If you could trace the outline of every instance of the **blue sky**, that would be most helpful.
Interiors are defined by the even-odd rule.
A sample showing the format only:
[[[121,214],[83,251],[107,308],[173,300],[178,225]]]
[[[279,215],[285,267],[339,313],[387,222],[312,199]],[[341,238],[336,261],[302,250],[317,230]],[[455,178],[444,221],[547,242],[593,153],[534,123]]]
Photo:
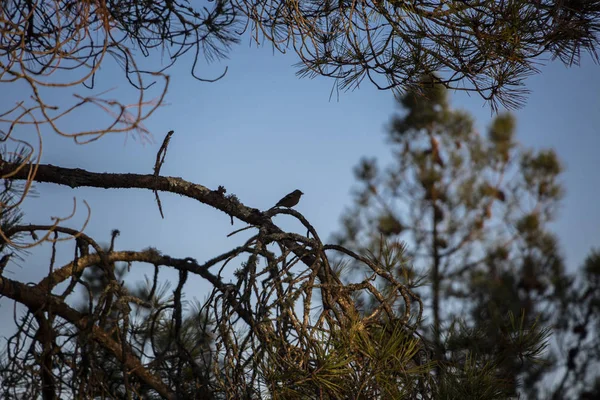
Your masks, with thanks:
[[[214,189],[221,184],[248,206],[264,209],[271,207],[280,197],[297,188],[306,193],[297,209],[310,220],[324,239],[337,230],[344,207],[351,205],[350,191],[354,182],[352,170],[361,156],[376,156],[384,162],[390,158],[384,139],[384,128],[396,107],[391,93],[377,90],[367,82],[357,90],[329,99],[333,81],[327,78],[301,79],[295,76],[295,54],[273,54],[269,48],[250,48],[247,41],[233,49],[228,60],[203,67],[209,76],[218,75],[227,64],[229,73],[217,83],[204,83],[193,80],[189,73],[189,59],[169,71],[171,83],[166,102],[145,124],[154,136],[154,143],[144,144],[121,135],[106,136],[97,142],[82,146],[55,135],[45,135],[42,162],[98,172],[151,173],[157,151],[167,130],[175,130],[162,171],[164,175],[178,176]],[[554,228],[560,237],[569,268],[578,267],[591,247],[600,245],[600,209],[597,205],[600,189],[600,133],[600,83],[598,67],[587,57],[580,67],[565,68],[558,62],[542,68],[542,73],[526,80],[531,93],[525,106],[516,112],[518,137],[526,146],[554,147],[566,166],[564,182],[568,191]],[[243,226],[238,220],[232,228],[228,216],[192,200],[169,194],[161,194],[166,219],[161,220],[152,192],[137,190],[73,189],[38,183],[39,197],[28,199],[24,205],[27,223],[50,223],[50,216],[69,215],[75,196],[79,202],[78,214],[66,225],[77,228],[86,215],[82,200],[89,202],[93,212],[86,233],[104,244],[109,241],[111,228],[122,231],[116,249],[138,250],[151,246],[173,257],[195,257],[200,263],[238,245],[248,236],[225,237],[228,233]],[[19,265],[9,264],[9,276],[26,281],[36,281],[48,272],[48,246]],[[482,133],[491,119],[490,109],[478,95],[452,95],[452,106],[472,112]],[[119,86],[116,96],[129,90],[113,65],[105,65],[100,76],[109,87]],[[209,288],[205,284],[188,287],[188,296],[202,299]],[[8,88],[0,100],[2,108],[20,95],[16,88]],[[296,230],[300,225],[281,215],[276,221],[283,229]],[[83,113],[68,122],[74,129],[83,121],[93,123],[93,116]],[[12,305],[1,299],[0,318],[12,312]],[[135,267],[131,274],[139,279],[148,269]],[[176,279],[176,273],[165,273],[160,279]]]

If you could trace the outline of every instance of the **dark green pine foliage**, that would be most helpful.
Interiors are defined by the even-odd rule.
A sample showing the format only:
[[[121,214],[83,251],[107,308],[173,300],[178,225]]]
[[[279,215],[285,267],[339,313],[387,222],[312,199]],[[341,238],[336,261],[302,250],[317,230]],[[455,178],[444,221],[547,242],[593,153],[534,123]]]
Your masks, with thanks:
[[[564,298],[569,282],[565,274],[557,239],[547,227],[554,218],[563,192],[559,181],[562,167],[554,151],[527,149],[515,140],[516,120],[509,114],[498,114],[489,124],[485,133],[477,130],[469,113],[451,107],[446,89],[435,83],[436,76],[428,76],[421,83],[425,97],[408,92],[399,100],[401,112],[392,118],[387,137],[393,155],[391,164],[385,168],[379,167],[375,159],[363,159],[355,169],[356,180],[355,205],[342,216],[343,229],[335,237],[339,243],[359,251],[377,253],[383,242],[404,242],[413,267],[409,272],[402,263],[387,266],[416,290],[426,302],[425,334],[432,342],[434,359],[438,361],[438,398],[475,399],[512,397],[520,393],[535,397],[541,379],[552,363],[546,348],[550,325],[556,320],[556,308]],[[366,311],[369,306],[369,299],[362,299]]]
[[[544,391],[543,397],[551,400],[568,399],[590,400],[600,398],[600,334],[600,273],[600,249],[592,249],[577,272],[575,278],[556,315],[558,319],[555,329],[555,336],[557,345],[556,356],[552,379],[555,384]]]

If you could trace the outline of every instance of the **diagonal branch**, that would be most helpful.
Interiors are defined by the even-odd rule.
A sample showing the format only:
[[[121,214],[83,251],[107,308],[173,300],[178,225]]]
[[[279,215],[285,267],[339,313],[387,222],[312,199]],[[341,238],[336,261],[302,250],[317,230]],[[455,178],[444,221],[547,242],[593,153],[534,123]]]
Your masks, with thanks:
[[[46,164],[40,164],[36,166],[37,170],[34,176],[30,176],[28,168],[18,169],[19,165],[5,162],[0,165],[0,175],[11,180],[31,180],[36,182],[51,183],[68,186],[72,188],[81,187],[92,187],[108,189],[135,188],[174,193],[193,199],[213,207],[248,224],[261,227],[269,234],[280,234],[285,233],[271,221],[270,214],[264,213],[257,209],[245,206],[234,196],[225,196],[222,188],[211,190],[202,185],[195,184],[178,177],[165,177],[152,174],[112,173],[96,173],[77,168],[67,168]],[[291,250],[309,267],[317,270],[317,274],[321,282],[331,285],[341,285],[339,279],[331,272],[320,266],[321,262],[315,254],[307,254],[304,248],[290,238],[281,242]],[[335,295],[338,303],[348,315],[355,315],[356,311],[352,301],[348,296]]]
[[[38,164],[34,178],[30,177],[28,168],[17,169],[19,165],[5,162],[0,165],[0,174],[4,179],[15,180],[26,180],[30,179],[36,182],[64,185],[74,188],[81,187],[91,187],[109,189],[135,188],[166,192],[177,194],[190,198],[211,206],[248,224],[264,226],[272,233],[279,233],[283,232],[268,220],[258,209],[247,207],[240,203],[235,196],[225,196],[223,190],[211,190],[202,185],[195,184],[178,177],[167,177],[150,174],[116,173],[99,173],[91,172],[78,168],[67,168],[46,164]]]

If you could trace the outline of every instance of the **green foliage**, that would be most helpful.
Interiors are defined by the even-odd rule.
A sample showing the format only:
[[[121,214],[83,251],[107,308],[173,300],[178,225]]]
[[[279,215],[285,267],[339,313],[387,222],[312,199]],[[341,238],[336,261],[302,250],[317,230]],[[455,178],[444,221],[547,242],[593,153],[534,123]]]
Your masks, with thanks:
[[[515,145],[514,140],[515,129],[516,127],[515,121],[511,114],[505,113],[497,116],[492,123],[488,135],[488,139],[491,145],[491,154],[497,157],[499,162],[503,162],[505,163],[509,161],[511,151]]]
[[[269,392],[273,399],[295,399],[306,398],[333,399],[349,398],[360,399],[395,399],[412,398],[424,387],[431,385],[431,371],[434,366],[423,354],[423,342],[406,330],[403,324],[392,321],[385,324],[366,327],[361,324],[354,325],[344,330],[335,330],[315,344],[313,348],[304,350],[292,344],[280,343],[274,347],[274,351],[267,354],[260,366],[266,382],[270,382]]]
[[[524,172],[525,181],[536,193],[540,200],[545,200],[555,198],[560,198],[564,195],[562,187],[557,181],[557,176],[561,173],[563,169],[557,156],[553,150],[546,150],[535,154],[531,152],[526,152],[523,156],[521,162],[521,167]]]
[[[433,344],[433,360],[438,362],[437,398],[498,399],[535,391],[551,361],[546,349],[549,325],[556,319],[550,310],[563,302],[568,286],[558,242],[548,228],[562,194],[559,178],[562,170],[558,157],[552,150],[533,151],[520,146],[516,139],[516,121],[511,114],[500,114],[490,122],[486,137],[479,135],[470,116],[463,111],[452,109],[445,89],[430,77],[423,79],[421,89],[428,95],[421,98],[410,92],[399,100],[402,110],[389,125],[388,136],[395,163],[385,168],[375,167],[376,159],[364,159],[355,171],[358,185],[355,191],[355,207],[343,216],[344,228],[335,238],[358,251],[374,254],[382,265],[387,265],[384,252],[376,252],[390,241],[406,241],[406,256],[413,262],[412,277],[427,277],[427,287],[420,278],[407,281],[430,305],[425,314],[432,319],[432,330],[422,332]],[[386,267],[396,274],[405,268]]]
[[[485,322],[472,326],[463,320],[455,320],[446,333],[445,345],[448,352],[448,359],[436,398],[460,399],[506,399],[514,396],[517,383],[515,379],[515,371],[522,371],[528,368],[535,368],[546,363],[545,359],[541,357],[545,349],[550,333],[549,328],[542,328],[536,320],[528,322],[523,311],[517,319],[512,312],[502,313],[498,310],[491,310]],[[516,355],[516,357],[507,357],[507,355]]]
[[[557,313],[554,335],[560,346],[559,352],[556,356],[557,361],[553,367],[553,384],[541,393],[545,398],[558,399],[594,399],[598,397],[600,378],[598,372],[600,364],[600,337],[596,334],[600,329],[600,280],[597,275],[600,270],[600,252],[596,249],[592,249],[577,273],[573,277],[562,283],[564,295]]]
[[[587,277],[590,282],[595,285],[600,285],[600,250],[594,248],[587,257],[584,262],[583,270]]]
[[[391,215],[385,215],[380,217],[379,221],[378,230],[385,236],[398,235],[403,231],[404,227],[394,216],[390,214]]]
[[[20,209],[21,197],[26,190],[33,196],[38,195],[32,186],[26,186],[5,178],[2,182],[3,186],[0,192],[0,230],[5,233],[0,239],[0,254],[3,257],[4,265],[0,265],[0,274],[5,273],[4,271],[11,257],[19,258],[23,255],[27,254],[27,250],[19,246],[26,232],[14,232],[14,228],[22,223],[24,215]],[[0,163],[5,162],[21,162],[28,159],[31,153],[30,149],[19,146],[11,153],[5,144],[0,151]],[[8,243],[4,238],[11,235],[11,239]],[[10,232],[10,235],[5,234]]]

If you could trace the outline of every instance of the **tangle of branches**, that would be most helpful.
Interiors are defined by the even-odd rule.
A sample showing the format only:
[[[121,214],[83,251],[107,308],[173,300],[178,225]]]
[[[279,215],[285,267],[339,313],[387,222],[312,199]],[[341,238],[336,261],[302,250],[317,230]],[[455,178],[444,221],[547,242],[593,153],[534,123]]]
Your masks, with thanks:
[[[426,388],[430,379],[427,348],[416,331],[424,307],[407,282],[398,282],[375,257],[362,256],[335,245],[324,245],[310,223],[294,210],[275,209],[264,212],[244,206],[233,196],[225,196],[223,187],[215,191],[175,178],[128,174],[98,174],[40,164],[35,180],[80,186],[113,187],[141,187],[184,194],[250,224],[257,233],[236,248],[203,262],[169,257],[152,248],[141,251],[119,251],[114,248],[118,232],[114,231],[109,248],[102,248],[96,241],[78,230],[54,225],[24,225],[16,223],[5,229],[5,249],[44,236],[54,249],[47,276],[35,284],[26,285],[0,274],[0,294],[27,308],[26,314],[17,320],[18,331],[10,338],[0,374],[5,397],[84,398],[160,397],[165,398],[259,398],[268,393],[272,396],[314,396],[317,390],[320,398],[346,398],[349,394],[363,393],[366,399],[412,392],[421,386]],[[343,285],[329,259],[332,252],[339,252],[369,267],[371,274],[359,282]],[[206,301],[189,316],[182,294],[190,275],[198,276],[213,288]],[[145,291],[129,290],[122,282],[118,263],[126,263],[129,270],[143,263],[154,266],[154,272]],[[162,267],[179,270],[178,284],[169,300],[161,300],[158,274]],[[298,219],[307,230],[307,236],[281,231],[270,219],[280,212]],[[65,265],[55,265],[56,248],[70,243],[74,246],[73,259]],[[379,303],[366,315],[357,308],[355,299],[366,292]],[[14,180],[27,179],[28,174],[17,164],[4,163],[1,168],[4,176],[12,172]],[[394,289],[381,294],[373,282],[383,279]],[[88,303],[77,307],[73,300],[80,291],[87,295]],[[94,272],[101,285],[85,275]],[[223,278],[234,270],[230,283]]]
[[[422,74],[438,73],[442,83],[451,88],[478,92],[495,107],[499,103],[509,107],[518,107],[524,100],[523,78],[537,70],[535,65],[543,54],[559,58],[567,64],[578,63],[582,49],[595,57],[598,40],[600,0],[544,0],[400,1],[367,1],[327,0],[273,1],[219,0],[207,2],[169,1],[143,1],[3,0],[0,7],[0,84],[26,94],[0,113],[0,123],[4,140],[19,126],[49,126],[52,131],[85,142],[111,132],[144,131],[143,121],[161,104],[167,87],[165,71],[188,52],[193,58],[191,73],[196,79],[210,81],[221,77],[204,77],[196,71],[201,57],[209,60],[225,57],[231,46],[239,41],[247,30],[257,44],[268,43],[283,52],[292,47],[300,59],[299,74],[305,76],[325,75],[336,79],[338,89],[355,88],[366,78],[381,89],[393,89],[401,92],[418,89]],[[84,86],[94,88],[100,67],[108,55],[120,65],[128,82],[139,91],[138,99],[130,104],[100,95],[73,94],[73,102],[69,104],[65,95],[58,101],[57,91]],[[60,124],[61,120],[85,106],[96,106],[110,116],[105,124],[70,132]],[[144,68],[136,52],[148,57],[155,50],[162,51],[164,66]],[[146,92],[158,80],[164,86],[149,100]]]
[[[0,5],[0,79],[3,102],[15,95],[14,103],[0,105],[0,140],[17,147],[4,150],[0,170],[5,186],[0,202],[2,219],[0,273],[15,253],[46,242],[53,248],[48,275],[36,284],[25,284],[0,274],[0,294],[27,308],[0,367],[4,397],[83,398],[113,397],[214,398],[256,398],[266,393],[287,397],[344,398],[396,398],[417,391],[423,399],[430,395],[430,365],[427,347],[416,331],[423,307],[407,282],[398,282],[376,258],[355,254],[341,247],[323,244],[310,224],[298,212],[284,211],[299,220],[309,233],[305,236],[283,232],[270,220],[274,213],[248,208],[220,188],[213,190],[180,179],[160,176],[160,158],[154,175],[102,174],[41,164],[42,138],[48,131],[84,144],[110,133],[148,133],[143,123],[163,103],[169,82],[167,69],[189,53],[192,60],[191,75],[200,81],[213,81],[225,75],[207,77],[197,71],[199,59],[222,59],[246,32],[257,44],[267,43],[282,52],[292,48],[299,57],[299,76],[332,76],[338,89],[354,89],[366,79],[381,89],[420,91],[423,74],[438,73],[439,81],[451,88],[477,92],[494,106],[518,107],[524,100],[523,78],[536,71],[536,62],[546,54],[568,64],[577,63],[583,50],[594,55],[598,41],[600,0],[568,0],[378,1],[316,1],[220,0],[201,2],[176,1],[56,0],[1,0]],[[17,208],[31,191],[31,182],[47,182],[71,187],[138,188],[185,195],[254,227],[256,235],[238,247],[205,262],[168,257],[153,248],[135,252],[115,250],[116,232],[108,250],[61,218],[48,225],[23,225]],[[137,95],[130,101],[106,97],[106,80],[99,69],[109,58],[117,63]],[[368,266],[371,275],[356,283],[343,285],[329,256],[338,251]],[[182,297],[190,273],[199,276],[214,288],[207,301],[188,314]],[[133,268],[141,262],[156,267],[147,291],[134,291],[123,284],[120,262]],[[157,276],[162,266],[180,271],[178,283],[170,299],[161,299]],[[71,242],[75,247],[70,263],[56,266],[56,251]],[[357,306],[361,293],[366,293],[378,303],[366,316]],[[79,118],[74,130],[66,123],[90,108],[101,111],[104,118]],[[87,293],[88,303],[78,307],[71,301],[78,292]],[[158,49],[167,62],[160,67],[149,57]],[[233,282],[223,280],[224,270],[237,269]],[[102,83],[101,93],[83,95],[76,90],[97,88]],[[376,281],[384,280],[392,290],[377,291]],[[33,130],[38,142],[27,137]]]

